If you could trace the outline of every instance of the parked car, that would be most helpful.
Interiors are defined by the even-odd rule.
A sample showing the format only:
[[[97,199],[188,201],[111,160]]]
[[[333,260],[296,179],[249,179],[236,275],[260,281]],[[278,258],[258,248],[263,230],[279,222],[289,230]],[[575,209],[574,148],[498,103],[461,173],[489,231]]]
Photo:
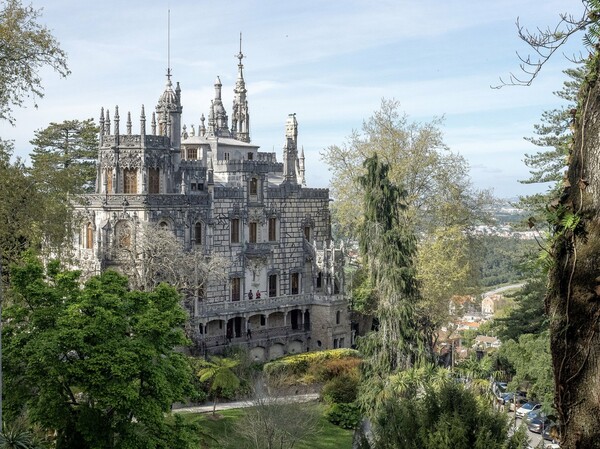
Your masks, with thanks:
[[[539,408],[525,414],[523,417],[523,422],[528,423],[535,418],[546,417],[546,413],[542,412],[541,408]]]
[[[497,399],[502,399],[502,397],[505,393],[507,388],[507,383],[505,382],[493,382],[491,386],[493,394],[495,395]]]
[[[506,393],[503,398],[503,403],[509,405],[508,410],[513,411],[521,407],[521,405],[527,402],[526,394],[522,392],[517,392],[515,393]]]
[[[541,408],[541,404],[534,402],[531,401],[526,403],[516,410],[516,417],[522,418],[525,414],[538,409]]]
[[[543,433],[544,429],[551,424],[551,423],[550,419],[544,416],[540,416],[530,420],[528,424],[528,430],[532,432],[539,433]]]

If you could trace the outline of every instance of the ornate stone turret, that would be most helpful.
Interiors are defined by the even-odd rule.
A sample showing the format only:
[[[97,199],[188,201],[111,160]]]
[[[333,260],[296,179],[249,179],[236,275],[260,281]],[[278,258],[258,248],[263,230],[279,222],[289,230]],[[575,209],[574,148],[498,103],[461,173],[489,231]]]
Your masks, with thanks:
[[[214,86],[215,88],[215,97],[212,103],[212,111],[214,115],[215,133],[218,136],[229,137],[230,134],[228,126],[228,117],[223,104],[221,96],[222,85],[219,77],[217,76]]]
[[[238,140],[249,143],[250,141],[248,103],[246,97],[247,92],[243,75],[243,67],[242,60],[245,56],[243,55],[241,45],[242,37],[240,32],[240,51],[236,56],[239,61],[238,66],[238,75],[234,92],[232,119],[232,136]]]
[[[199,133],[198,131],[199,136],[205,136],[206,133],[205,118],[204,114],[202,114],[200,119],[201,123],[199,127]]]
[[[169,136],[171,140],[171,147],[175,149],[179,150],[181,141],[181,115],[182,111],[181,100],[181,90],[178,82],[175,91],[173,91],[171,80],[170,68],[167,71],[167,80],[165,90],[157,102],[156,112],[158,116],[159,134],[165,136]]]

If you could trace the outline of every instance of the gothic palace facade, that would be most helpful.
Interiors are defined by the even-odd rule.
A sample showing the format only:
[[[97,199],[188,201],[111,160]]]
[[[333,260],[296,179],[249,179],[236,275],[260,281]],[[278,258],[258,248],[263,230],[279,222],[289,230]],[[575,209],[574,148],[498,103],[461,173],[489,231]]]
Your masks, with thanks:
[[[305,182],[304,153],[298,150],[298,126],[295,114],[287,117],[282,162],[278,162],[275,153],[263,152],[250,139],[250,119],[241,50],[230,125],[221,97],[221,81],[217,78],[207,120],[202,114],[198,128],[181,126],[182,103],[179,82],[173,90],[169,69],[166,86],[151,117],[148,134],[144,107],[141,112],[139,134],[133,134],[130,113],[127,118],[125,132],[121,133],[118,106],[111,120],[109,110],[101,112],[96,192],[82,197],[77,208],[81,231],[75,237],[75,252],[79,266],[94,274],[108,268],[119,268],[119,249],[136,243],[135,234],[142,223],[152,223],[169,228],[187,249],[200,249],[206,254],[219,254],[231,261],[226,282],[209,282],[200,295],[190,299],[188,331],[194,344],[193,352],[203,354],[220,353],[230,345],[245,346],[254,360],[267,360],[290,353],[350,346],[351,340],[347,303],[344,297],[343,247],[335,247],[331,234],[328,189],[306,188]]]

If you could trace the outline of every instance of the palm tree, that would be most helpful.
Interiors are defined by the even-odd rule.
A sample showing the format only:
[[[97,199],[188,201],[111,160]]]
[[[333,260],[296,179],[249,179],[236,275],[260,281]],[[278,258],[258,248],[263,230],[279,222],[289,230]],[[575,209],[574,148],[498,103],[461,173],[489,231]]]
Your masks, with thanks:
[[[34,428],[32,430],[26,417],[21,417],[9,424],[4,423],[3,429],[0,435],[0,449],[42,449],[46,447],[43,437],[39,436],[42,434],[41,430]]]
[[[201,367],[197,374],[201,382],[210,382],[210,391],[213,396],[213,417],[215,414],[217,401],[219,394],[226,390],[234,390],[238,388],[240,384],[239,379],[232,369],[241,363],[237,360],[228,358],[212,357],[210,360],[201,362]]]

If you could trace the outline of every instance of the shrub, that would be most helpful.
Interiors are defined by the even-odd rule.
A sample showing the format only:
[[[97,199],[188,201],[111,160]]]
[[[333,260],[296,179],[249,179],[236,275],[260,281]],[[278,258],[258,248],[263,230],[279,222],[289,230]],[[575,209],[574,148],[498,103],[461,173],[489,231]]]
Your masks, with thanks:
[[[345,373],[336,378],[329,380],[324,386],[321,394],[324,400],[329,403],[343,403],[347,404],[355,401],[357,397],[359,379],[358,375],[356,375]]]
[[[273,379],[284,380],[284,383],[291,384],[302,382],[303,383],[322,382],[334,376],[329,371],[340,371],[344,365],[343,359],[356,359],[356,362],[347,362],[351,365],[358,365],[360,358],[359,354],[356,350],[348,349],[335,349],[337,350],[319,351],[287,356],[265,364],[264,371],[268,379],[273,380]],[[335,362],[331,368],[326,368],[327,364],[334,361],[340,361],[341,365],[337,366]]]
[[[328,411],[326,415],[327,419],[332,423],[346,429],[353,429],[357,428],[361,420],[361,413],[357,404],[353,402],[348,404],[340,403],[333,404]]]

